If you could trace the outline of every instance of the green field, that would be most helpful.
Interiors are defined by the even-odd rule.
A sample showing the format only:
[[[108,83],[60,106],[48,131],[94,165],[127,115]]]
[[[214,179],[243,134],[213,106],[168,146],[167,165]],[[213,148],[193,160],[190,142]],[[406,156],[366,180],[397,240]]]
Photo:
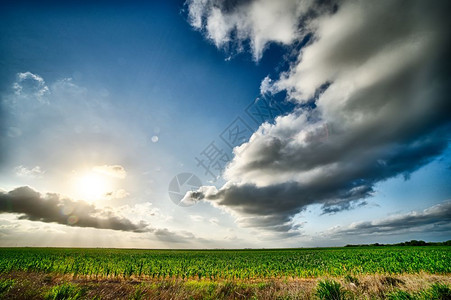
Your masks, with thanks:
[[[242,250],[164,250],[53,248],[0,248],[0,298],[11,299],[241,299],[451,299],[451,246],[390,246],[386,247],[361,247],[298,249]]]
[[[19,271],[35,271],[66,274],[96,276],[112,278],[121,277],[148,277],[160,279],[169,278],[194,279],[235,279],[280,278],[285,277],[304,278],[326,276],[342,276],[348,274],[396,274],[425,272],[433,274],[444,274],[451,273],[451,247],[445,246],[429,247],[387,247],[353,248],[303,249],[259,250],[143,250],[99,249],[29,248],[0,248],[0,272]]]

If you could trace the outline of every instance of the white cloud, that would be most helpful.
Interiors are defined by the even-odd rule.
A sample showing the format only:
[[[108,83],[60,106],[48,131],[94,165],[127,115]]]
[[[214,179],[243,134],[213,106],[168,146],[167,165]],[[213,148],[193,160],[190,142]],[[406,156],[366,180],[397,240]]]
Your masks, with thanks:
[[[334,82],[334,86],[340,85],[340,91],[346,95],[364,87],[370,86],[377,82],[393,76],[403,76],[397,72],[407,68],[419,67],[436,52],[444,40],[446,30],[442,18],[439,14],[440,4],[426,8],[418,1],[412,1],[407,7],[400,1],[380,1],[376,3],[344,1],[337,13],[331,16],[327,15],[318,19],[315,32],[315,41],[306,47],[300,52],[297,63],[276,82],[275,86],[280,90],[288,90],[293,98],[299,101],[310,99],[321,85],[327,82]],[[392,11],[400,11],[399,15],[394,15]],[[334,111],[334,106],[328,108]],[[438,19],[434,20],[437,15]]]
[[[32,97],[36,99],[42,103],[48,103],[47,99],[44,97],[49,93],[49,89],[45,83],[44,79],[40,76],[36,74],[29,72],[25,72],[23,73],[17,73],[17,80],[13,83],[13,87],[14,91],[17,96],[26,97]]]
[[[42,170],[40,166],[36,166],[32,168],[28,168],[21,165],[16,167],[15,168],[15,174],[20,177],[24,177],[35,178],[42,177],[42,176],[45,172],[46,171]]]
[[[126,178],[127,174],[127,173],[123,166],[119,165],[104,165],[100,166],[95,166],[91,169],[95,172],[108,176],[117,178],[122,179]]]
[[[313,7],[313,1],[309,0],[281,0],[277,1],[269,0],[261,0],[237,2],[229,1],[207,0],[187,0],[189,19],[192,26],[197,29],[205,29],[207,38],[214,42],[218,48],[224,47],[228,42],[233,42],[239,52],[243,49],[242,44],[247,40],[249,40],[254,59],[258,61],[262,56],[265,49],[269,42],[275,42],[285,45],[289,45],[306,34],[299,27],[303,18],[307,18],[310,11]]]
[[[239,215],[241,226],[256,226],[284,232],[296,231],[300,227],[293,223],[293,217],[313,203],[323,204],[323,213],[333,213],[367,204],[364,199],[373,194],[375,184],[398,175],[407,176],[442,153],[448,145],[450,110],[448,98],[450,93],[449,80],[451,69],[442,63],[449,60],[450,37],[448,31],[450,20],[445,12],[449,7],[448,1],[437,1],[432,5],[419,1],[411,1],[407,4],[402,1],[342,1],[335,13],[333,7],[314,10],[320,13],[303,23],[303,30],[313,32],[311,41],[301,49],[296,62],[274,82],[267,76],[261,83],[262,94],[286,91],[296,104],[316,103],[306,109],[299,105],[291,114],[277,118],[273,124],[265,123],[253,134],[249,141],[234,150],[235,156],[224,172],[227,183],[217,191],[204,187],[186,196],[196,201],[206,200],[220,207],[225,207]],[[273,7],[265,1],[255,0],[226,9],[216,4],[206,5],[204,14],[209,15],[214,7],[222,8],[222,15],[231,19],[226,22],[237,30],[238,42],[248,38],[254,46],[256,40],[280,42],[284,40],[269,31],[266,39],[259,36],[258,25],[248,15],[258,7],[259,16],[274,13]],[[301,24],[300,14],[287,11],[284,1],[280,13],[293,24]],[[246,19],[251,29],[240,35],[239,23]],[[298,41],[303,35],[287,34],[286,44]],[[252,50],[257,59],[264,47]],[[324,123],[328,126],[328,133],[324,139]],[[242,16],[239,22],[231,17]]]
[[[276,93],[277,91],[273,84],[273,80],[268,76],[266,76],[262,81],[260,87],[260,93],[261,95],[270,94]]]
[[[114,209],[114,212],[122,217],[124,217],[136,221],[149,219],[150,217],[155,218],[159,218],[166,221],[166,216],[162,214],[158,208],[153,207],[152,203],[148,202],[135,204],[133,206],[129,205],[124,205]]]
[[[199,215],[189,215],[190,219],[195,222],[202,222],[204,219],[205,218]]]

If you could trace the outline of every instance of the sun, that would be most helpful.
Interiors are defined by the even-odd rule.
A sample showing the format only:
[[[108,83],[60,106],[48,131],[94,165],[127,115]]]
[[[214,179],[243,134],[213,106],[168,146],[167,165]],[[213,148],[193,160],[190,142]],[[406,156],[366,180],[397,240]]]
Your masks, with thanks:
[[[85,200],[89,201],[98,200],[104,198],[109,191],[111,191],[112,184],[104,175],[93,172],[88,172],[76,178],[76,189],[78,196]]]

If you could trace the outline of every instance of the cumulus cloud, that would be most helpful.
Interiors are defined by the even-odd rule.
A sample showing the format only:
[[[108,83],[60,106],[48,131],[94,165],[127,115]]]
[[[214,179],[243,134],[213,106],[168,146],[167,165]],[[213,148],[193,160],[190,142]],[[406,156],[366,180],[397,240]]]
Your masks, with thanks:
[[[189,1],[191,24],[197,28],[205,28],[205,34],[219,47],[231,38],[234,29],[237,41],[249,40],[253,46],[254,56],[258,58],[265,44],[271,42],[292,44],[304,37],[301,32],[310,32],[312,36],[309,43],[300,50],[297,58],[288,70],[275,79],[265,77],[261,86],[262,93],[288,92],[289,99],[298,105],[292,113],[276,118],[275,123],[263,123],[247,142],[234,150],[235,156],[224,172],[227,183],[217,190],[210,187],[204,187],[186,196],[194,201],[204,200],[235,213],[243,226],[255,226],[283,232],[295,231],[300,227],[293,222],[293,217],[312,204],[323,204],[323,213],[334,213],[366,204],[365,199],[373,194],[376,183],[401,175],[406,177],[441,154],[448,146],[450,127],[450,39],[448,29],[451,25],[447,12],[450,7],[449,1],[437,1],[432,4],[421,1],[342,1],[336,6],[330,2],[322,4],[330,8],[317,8],[317,3],[301,5],[298,1],[283,1],[278,18],[300,27],[293,31],[290,26],[278,29],[286,33],[287,39],[282,39],[270,31],[260,36],[259,25],[252,20],[250,13],[257,7],[269,14],[273,13],[272,6],[265,1],[254,0],[240,4],[225,1],[231,6],[226,8],[212,1]],[[223,20],[209,27],[210,18],[216,18],[220,10]],[[234,16],[241,16],[248,21],[243,28]],[[303,6],[301,14],[293,7],[285,10],[290,5]],[[328,125],[328,134],[324,139],[324,124]]]
[[[104,165],[100,166],[95,166],[91,169],[95,172],[112,177],[123,179],[127,176],[127,173],[123,166],[119,165]]]
[[[190,24],[195,28],[199,30],[204,30],[206,37],[210,40],[219,48],[225,47],[230,44],[239,51],[243,51],[245,43],[249,42],[255,60],[259,60],[263,53],[269,42],[275,42],[284,45],[289,45],[305,36],[306,32],[301,25],[314,14],[315,11],[322,8],[318,5],[313,5],[315,1],[311,0],[282,0],[278,1],[266,0],[244,1],[229,0],[225,1],[221,0],[188,0],[186,3],[188,7],[188,15]]]
[[[42,170],[40,166],[36,166],[32,168],[28,168],[21,165],[14,168],[16,175],[20,177],[29,177],[33,178],[40,177],[46,172],[43,170]]]
[[[353,235],[388,235],[409,232],[451,232],[451,202],[449,200],[418,212],[414,211],[404,214],[400,214],[379,220],[364,222],[357,222],[345,227],[336,227],[329,230],[325,235],[334,236]]]
[[[75,201],[70,199],[64,198],[57,194],[50,193],[43,195],[27,186],[20,187],[8,192],[0,192],[0,213],[10,213],[19,214],[19,219],[51,223],[55,223],[72,226],[81,227],[89,227],[101,229],[108,229],[133,232],[146,232],[152,230],[147,223],[141,222],[136,224],[125,218],[119,217],[112,212],[103,211],[90,204],[83,201]]]

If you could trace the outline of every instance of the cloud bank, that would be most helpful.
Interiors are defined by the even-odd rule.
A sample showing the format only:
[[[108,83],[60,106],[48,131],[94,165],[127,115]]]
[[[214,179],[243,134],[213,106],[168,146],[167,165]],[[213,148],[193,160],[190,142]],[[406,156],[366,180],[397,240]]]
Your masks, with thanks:
[[[81,227],[88,227],[102,229],[108,229],[133,232],[144,232],[151,231],[148,224],[144,222],[136,224],[125,218],[120,217],[111,212],[104,212],[97,208],[93,205],[83,201],[75,201],[70,199],[64,198],[57,194],[50,193],[43,195],[26,186],[20,187],[8,192],[0,191],[0,213],[15,213],[20,215],[19,219],[51,223],[55,223],[72,226]]]
[[[348,235],[386,235],[420,231],[421,232],[426,230],[429,232],[442,232],[451,231],[451,201],[445,201],[445,202],[435,205],[419,212],[414,211],[406,214],[397,215],[384,219],[368,222],[360,222],[354,223],[347,227],[337,227],[330,230],[327,235],[339,236]]]
[[[187,244],[198,243],[210,243],[205,239],[197,236],[190,232],[183,230],[174,230],[166,228],[155,228],[145,221],[135,222],[124,216],[124,212],[132,215],[134,219],[154,215],[155,210],[151,210],[150,214],[144,207],[135,206],[134,208],[124,207],[115,210],[107,209],[101,209],[93,205],[83,201],[75,201],[53,193],[48,193],[44,195],[27,186],[23,186],[8,192],[0,190],[0,213],[19,214],[19,220],[37,221],[47,223],[54,223],[76,227],[117,230],[118,231],[137,233],[142,233],[142,235],[135,237],[139,239],[156,240],[167,243]]]
[[[298,229],[292,218],[311,204],[321,204],[325,213],[334,213],[366,204],[364,199],[373,195],[375,184],[400,175],[408,178],[410,174],[433,160],[448,147],[451,116],[450,85],[450,20],[446,13],[450,8],[450,1],[436,1],[432,4],[421,1],[342,1],[320,5],[314,1],[287,1],[277,2],[257,0],[244,2],[226,1],[222,4],[217,1],[188,1],[190,23],[219,47],[235,42],[235,46],[239,48],[243,41],[249,41],[255,60],[260,58],[267,44],[271,42],[294,45],[308,33],[312,36],[309,43],[301,49],[289,69],[273,79],[266,77],[262,83],[262,92],[268,94],[286,91],[290,100],[299,105],[292,112],[277,118],[274,123],[263,123],[248,142],[234,149],[237,154],[223,173],[227,183],[217,190],[213,187],[205,187],[187,195],[195,201],[204,200],[226,209],[237,215],[241,225],[288,232]],[[330,129],[327,139],[321,138],[324,124]],[[265,25],[275,30],[265,30]]]

